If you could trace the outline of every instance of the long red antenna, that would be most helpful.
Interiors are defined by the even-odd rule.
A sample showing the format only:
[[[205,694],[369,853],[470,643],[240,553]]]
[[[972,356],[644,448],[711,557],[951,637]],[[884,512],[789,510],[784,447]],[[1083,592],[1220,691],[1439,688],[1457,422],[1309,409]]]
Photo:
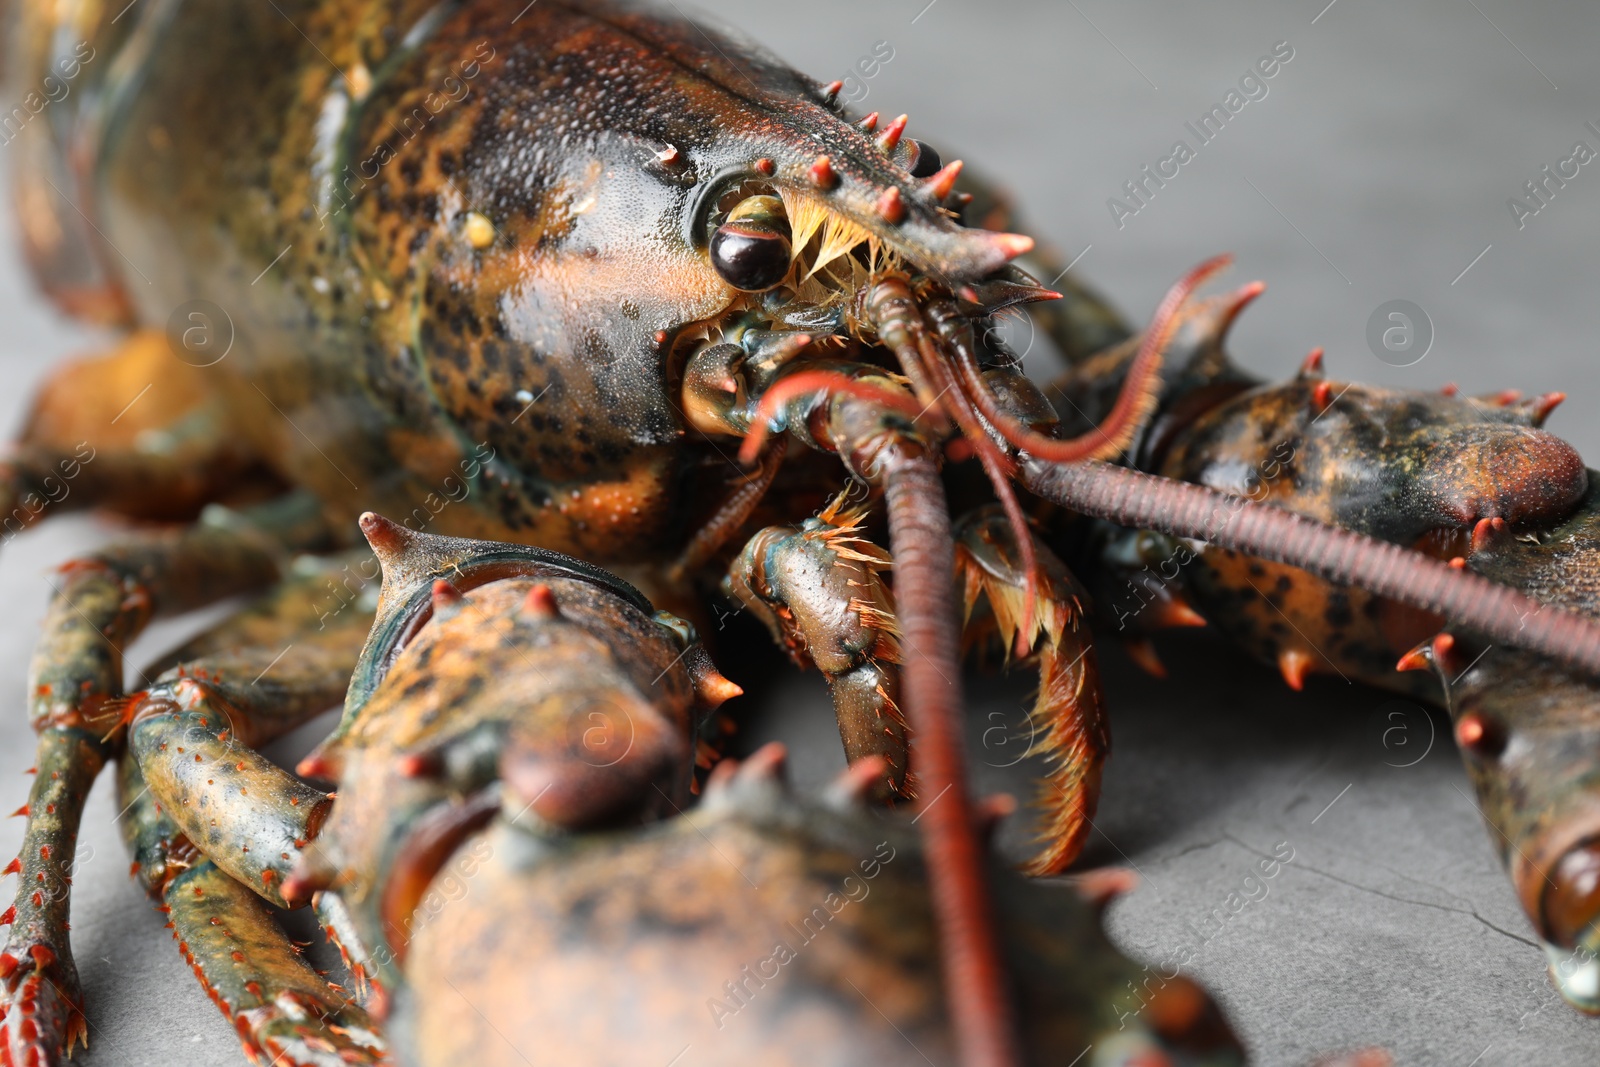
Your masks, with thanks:
[[[987,878],[987,864],[966,785],[958,624],[954,593],[954,551],[946,498],[933,455],[902,455],[886,469],[885,484],[891,543],[894,551],[895,601],[905,652],[903,687],[923,799],[919,818],[944,970],[947,997],[962,1067],[1017,1067],[1021,1060]]]
[[[1350,585],[1439,615],[1499,642],[1542,655],[1600,678],[1600,622],[1541,602],[1516,590],[1403,547],[1309,519],[1293,512],[1209,489],[1095,461],[1059,465],[1028,458],[1022,466],[1023,483],[1035,493],[1078,512],[1127,526],[1193,539],[1303,569],[1336,584]]]

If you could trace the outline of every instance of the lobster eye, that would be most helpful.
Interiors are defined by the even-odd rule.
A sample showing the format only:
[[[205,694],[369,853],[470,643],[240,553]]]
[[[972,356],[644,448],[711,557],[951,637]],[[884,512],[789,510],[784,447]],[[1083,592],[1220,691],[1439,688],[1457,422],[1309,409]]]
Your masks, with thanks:
[[[939,154],[929,144],[909,138],[905,143],[908,149],[906,166],[912,177],[919,178],[931,177],[940,170],[942,164]]]
[[[709,244],[712,266],[727,283],[737,289],[753,292],[764,291],[779,284],[788,276],[791,260],[791,231],[780,198],[765,195],[748,197],[735,206],[724,223],[717,228]]]
[[[1551,887],[1545,893],[1543,911],[1545,934],[1551,942],[1565,948],[1577,945],[1600,915],[1600,846],[1593,842],[1573,849],[1553,869]]]

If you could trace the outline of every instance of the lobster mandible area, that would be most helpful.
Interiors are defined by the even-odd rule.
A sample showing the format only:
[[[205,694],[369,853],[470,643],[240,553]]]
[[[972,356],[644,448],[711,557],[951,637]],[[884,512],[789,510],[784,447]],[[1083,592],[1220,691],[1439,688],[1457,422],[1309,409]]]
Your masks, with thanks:
[[[1041,261],[1071,272],[1035,279],[1058,290],[1077,281],[1103,295],[1137,331],[1177,277],[1218,252],[1234,256],[1229,273],[1208,280],[1205,312],[1178,329],[1182,341],[1226,335],[1227,355],[1252,381],[1288,384],[1242,429],[1219,418],[1183,452],[1157,415],[1157,429],[1140,435],[1141,466],[1265,500],[1302,491],[1315,518],[1356,526],[1371,513],[1466,520],[1463,533],[1408,545],[1443,559],[1491,560],[1598,488],[1570,458],[1600,464],[1600,379],[1592,361],[1600,307],[1592,298],[1600,185],[1589,159],[1600,154],[1600,14],[1576,0],[1524,9],[1500,0],[1383,7],[1360,0],[1227,0],[1198,7],[1171,0],[701,0],[693,9],[662,0],[660,12],[684,18],[682,34],[697,49],[704,29],[728,26],[825,86],[854,118],[881,112],[878,137],[894,115],[910,113],[905,142],[953,159],[1013,201],[1019,219],[995,229],[1016,229],[1040,240]],[[1325,631],[1301,632],[1295,598],[1321,596],[1288,583],[1283,566],[1201,560],[1185,541],[1137,538],[1106,549],[1116,577],[1083,571],[1078,541],[1053,543],[1096,604],[1092,619],[1110,758],[1071,874],[1117,868],[1128,874],[1086,879],[1083,891],[1102,908],[1109,945],[1083,934],[1096,947],[1089,977],[1103,1019],[1094,1041],[1047,1059],[1064,1067],[1172,1066],[1235,1061],[1205,1059],[1213,1023],[1232,1029],[1252,1064],[1590,1065],[1600,1056],[1600,1020],[1574,1011],[1550,979],[1544,941],[1557,934],[1534,930],[1528,910],[1582,928],[1600,877],[1575,869],[1586,838],[1560,837],[1547,856],[1538,816],[1517,824],[1515,843],[1483,809],[1484,753],[1521,752],[1496,733],[1494,693],[1473,673],[1480,655],[1507,651],[1424,641],[1413,665],[1446,675],[1466,703],[1446,710],[1402,680],[1386,690],[1365,684],[1350,665],[1393,662],[1386,647],[1374,652],[1346,641],[1347,616],[1363,605],[1329,599]],[[830,1010],[877,1025],[938,986],[912,979],[941,965],[908,931],[931,925],[915,824],[885,833],[883,845],[833,824],[845,766],[842,709],[855,700],[876,716],[905,695],[863,666],[889,662],[891,641],[811,649],[798,599],[783,602],[769,541],[739,561],[745,570],[696,622],[716,667],[743,690],[725,709],[738,731],[710,739],[740,761],[720,772],[698,767],[695,793],[679,792],[709,733],[679,735],[695,701],[715,706],[729,692],[665,616],[651,616],[624,590],[584,586],[593,576],[523,574],[496,557],[483,587],[428,587],[449,549],[385,536],[363,519],[368,540],[405,572],[419,614],[388,617],[394,654],[371,677],[391,672],[416,696],[434,663],[443,689],[481,690],[451,672],[475,611],[523,628],[616,618],[628,638],[607,651],[604,641],[559,630],[570,643],[532,661],[507,638],[490,679],[512,679],[525,668],[604,694],[665,687],[667,709],[631,716],[627,750],[577,771],[550,759],[533,726],[503,742],[495,811],[463,804],[457,821],[426,824],[440,857],[452,835],[493,826],[467,851],[430,867],[433,894],[361,833],[376,816],[356,804],[323,822],[303,809],[299,794],[273,792],[290,826],[339,841],[346,873],[381,867],[390,880],[374,922],[386,923],[401,897],[418,933],[407,957],[368,964],[385,980],[405,968],[434,971],[432,983],[411,980],[442,1004],[437,1019],[419,1011],[408,989],[387,1010],[408,1021],[395,1039],[486,1063],[584,1062],[554,1036],[547,1045],[529,1043],[514,998],[519,965],[474,963],[500,940],[506,958],[549,947],[573,979],[635,1004],[643,1031],[688,1002],[705,1026],[661,1055],[659,1067],[717,1062],[710,1044],[760,1048],[762,1032],[781,1035],[791,1062],[807,1062],[806,1033],[838,1025]],[[118,769],[102,770],[88,801],[71,860],[71,946],[87,1017],[73,1064],[241,1063],[240,1034],[247,1028],[216,1011],[228,988],[201,988],[186,943],[133,877],[119,819]],[[78,470],[90,472],[92,449],[60,469],[44,523],[0,517],[0,801],[5,811],[28,800],[36,756],[27,710],[30,660],[53,596],[68,578],[54,568],[101,550],[140,524],[71,509]],[[1040,864],[1032,803],[1047,769],[1032,670],[967,669],[962,738],[975,818],[991,820],[1006,810],[980,798],[1009,793],[1022,807],[998,820],[992,841],[1008,865]],[[35,392],[67,357],[106,349],[111,333],[63,317],[37,292],[21,249],[47,221],[25,203],[0,212],[0,428],[14,438],[24,427]],[[476,781],[489,757],[469,746],[404,749],[418,771],[377,789],[358,736],[342,754],[320,746],[341,720],[332,710],[262,746],[271,764],[304,772],[347,760],[339,792],[406,806],[416,781]],[[706,833],[619,854],[614,875],[600,871],[609,837],[575,860],[571,883],[528,887],[514,879],[544,855],[508,839],[521,816],[574,826],[574,834],[647,808],[646,820],[667,819],[703,801]],[[28,126],[52,122],[106,57],[0,104],[0,197],[7,205],[19,188],[13,179]],[[762,270],[783,275],[791,221],[800,216],[777,194],[747,197],[732,220],[760,255],[734,261],[723,276],[740,291],[760,293]],[[125,650],[128,692],[154,688],[164,656],[251,602],[245,593],[181,618],[156,621]],[[770,741],[785,746],[795,795],[833,797],[814,837],[774,856],[716,819],[750,818],[774,834],[793,831],[788,800],[775,800]],[[1416,443],[1404,414],[1379,416],[1378,390],[1424,390],[1441,398],[1418,419],[1462,417],[1453,405],[1473,403],[1490,423],[1528,436],[1477,450],[1476,427]],[[318,635],[349,625],[353,650],[365,631],[351,620],[378,609],[376,564],[332,571],[311,588]],[[575,930],[709,930],[726,918],[726,955],[692,960],[657,955],[652,942],[577,951]],[[335,873],[248,857],[219,873],[191,855],[168,858],[266,895],[334,886]],[[1038,321],[1019,308],[989,326],[1041,386],[1068,366]],[[493,60],[479,74],[459,66],[440,84],[438,122],[395,133],[409,145],[464,135],[450,113],[482,94]],[[279,917],[306,962],[352,990],[344,957],[323,937],[327,916],[300,909]],[[1258,602],[1173,608],[1161,591],[1182,583],[1255,583]],[[876,1064],[958,1063],[952,1051],[874,1030],[869,1055]],[[833,965],[849,980],[788,1016],[773,1007],[786,983]],[[870,604],[859,617],[870,624],[889,597],[872,586],[887,565],[865,547],[842,582]],[[144,301],[141,263],[155,273],[168,251],[146,243],[101,249]],[[1085,409],[1075,413],[1048,389],[1065,433],[1086,431],[1115,400],[1113,388],[1074,393]],[[460,212],[463,248],[496,249],[509,239],[492,210]],[[135,371],[118,378],[119,420],[159,397]],[[781,944],[748,954],[734,937],[770,909]],[[871,797],[905,784],[892,737],[880,779],[849,787]],[[1600,780],[1600,752],[1561,750],[1559,774]],[[1371,472],[1404,463],[1418,494],[1395,503]],[[481,409],[509,424],[563,391],[514,393],[516,404]],[[450,509],[474,507],[445,489],[414,500],[429,525]],[[815,885],[839,887],[837,897],[784,891],[782,878],[811,863]],[[745,52],[723,54],[730,85],[766,83]],[[321,472],[337,496],[368,480],[355,466],[339,468],[340,453]],[[1542,667],[1503,682],[1527,706],[1540,705]],[[1568,993],[1600,1003],[1600,971],[1567,971]],[[821,418],[767,446],[792,465]],[[996,873],[999,900],[1036,922],[1033,899]],[[513,906],[570,906],[570,926],[539,924]],[[286,3],[279,14],[317,37],[318,5]],[[847,509],[826,512],[830,552],[854,533]],[[0,824],[0,861],[24,838],[24,818]],[[494,450],[469,447],[438,469],[464,473]],[[1338,419],[1369,452],[1317,438]],[[341,1040],[364,1042],[365,1015],[340,1015]],[[471,376],[480,358],[465,341],[447,373]],[[1232,378],[1205,386],[1209,404],[1251,387]],[[1483,500],[1513,501],[1512,522],[1497,528]],[[273,771],[237,763],[249,787],[276,781]],[[801,561],[783,575],[802,574],[814,544],[781,541]],[[1410,634],[1416,619],[1385,616],[1375,625]],[[586,520],[623,497],[572,505]],[[316,1067],[339,1062],[338,1051],[310,1044]],[[507,30],[539,5],[507,4]],[[1134,1042],[1131,1032],[1159,1034],[1164,1054]],[[414,223],[415,204],[393,207],[397,228]],[[1549,586],[1586,587],[1587,574],[1560,575]],[[887,154],[923,182],[905,147]],[[539,423],[543,447],[571,431]],[[341,70],[341,79],[380,78],[382,69]],[[727,983],[693,984],[727,963]],[[581,729],[562,743],[606,746]],[[732,464],[740,441],[713,438]],[[1561,928],[1566,937],[1590,945],[1595,932]],[[776,363],[793,354],[777,342],[764,354]],[[885,545],[881,514],[863,523]],[[584,1005],[546,998],[578,1018]],[[886,220],[894,204],[864,202]],[[307,787],[304,808],[316,807],[321,794]],[[837,653],[847,666],[833,671],[824,656]],[[634,322],[631,300],[614,317]],[[329,773],[306,776],[331,791]],[[781,253],[761,243],[780,232]],[[603,562],[633,580],[614,555]]]

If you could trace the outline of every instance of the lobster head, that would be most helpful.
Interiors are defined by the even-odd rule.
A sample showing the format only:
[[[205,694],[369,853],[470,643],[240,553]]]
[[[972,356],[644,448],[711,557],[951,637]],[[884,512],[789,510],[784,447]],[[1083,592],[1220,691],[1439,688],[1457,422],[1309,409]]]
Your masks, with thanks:
[[[469,99],[441,115],[430,149],[403,147],[391,181],[419,172],[424,176],[391,196],[427,197],[439,206],[438,224],[395,255],[427,265],[418,331],[431,388],[466,435],[487,441],[551,495],[639,470],[686,436],[746,435],[753,401],[800,357],[811,363],[865,357],[897,372],[904,361],[884,355],[867,291],[884,277],[918,278],[958,305],[957,318],[982,319],[1013,303],[1055,297],[1007,264],[1032,247],[1031,238],[962,226],[961,163],[941,164],[932,148],[905,136],[905,119],[849,121],[833,97],[838,87],[818,86],[751,43],[645,4],[545,2],[527,9],[508,36],[500,10],[474,5],[436,28],[433,55],[472,57],[475,41],[495,41]],[[606,531],[627,529],[640,545],[650,522],[665,522],[666,504],[653,496],[633,511],[587,515],[584,531],[541,540],[605,559],[634,551],[606,541]],[[366,137],[391,140],[394,113],[371,104]],[[470,135],[474,148],[460,153],[443,146]],[[415,242],[434,242],[426,257],[414,252]],[[389,233],[374,213],[373,234]]]

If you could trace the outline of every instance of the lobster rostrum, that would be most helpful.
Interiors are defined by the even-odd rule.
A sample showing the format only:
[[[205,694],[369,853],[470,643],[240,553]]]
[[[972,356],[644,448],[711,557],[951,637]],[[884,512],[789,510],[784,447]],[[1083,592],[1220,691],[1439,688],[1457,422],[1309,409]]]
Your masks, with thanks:
[[[21,3],[13,47],[29,75],[63,62],[62,43],[77,34],[100,60],[77,69],[90,84],[30,131],[18,182],[27,251],[46,290],[72,311],[137,329],[118,352],[53,379],[0,479],[8,504],[38,498],[92,438],[94,461],[75,463],[73,502],[146,517],[188,517],[215,501],[280,496],[262,512],[215,512],[189,529],[134,540],[68,566],[30,674],[30,712],[41,737],[9,953],[0,957],[11,1005],[0,1044],[12,1058],[53,1057],[83,1028],[62,899],[44,899],[26,881],[54,856],[69,855],[85,790],[107,758],[135,767],[173,825],[144,869],[170,908],[176,878],[211,878],[196,896],[298,904],[328,877],[372,888],[400,829],[359,805],[348,815],[258,758],[238,760],[236,807],[283,847],[223,858],[238,838],[174,807],[201,787],[171,768],[170,723],[198,731],[197,767],[234,740],[259,741],[334,699],[328,656],[317,686],[256,717],[256,693],[206,695],[214,674],[173,677],[130,699],[123,693],[120,648],[152,618],[274,583],[294,553],[337,549],[364,510],[400,515],[442,534],[562,550],[618,569],[686,616],[718,573],[799,659],[828,674],[850,760],[870,766],[878,796],[916,794],[956,1048],[968,1064],[1017,1062],[1020,1044],[959,745],[961,596],[975,637],[993,634],[1045,671],[1038,711],[1056,761],[1049,795],[1054,836],[1034,868],[1055,873],[1074,859],[1106,746],[1082,608],[1071,578],[1028,527],[1014,481],[1079,513],[1263,557],[1376,593],[1585,674],[1600,671],[1600,630],[1592,621],[1423,554],[1206,488],[1110,465],[1162,411],[1160,369],[1191,294],[1222,262],[1205,263],[1173,288],[1136,344],[1100,424],[1071,433],[986,327],[1005,308],[1054,297],[1011,264],[1032,240],[962,223],[961,167],[905,136],[905,120],[848,119],[834,95],[749,43],[644,4],[545,1],[516,14],[481,0],[248,5],[202,0],[115,13],[99,4]],[[405,792],[421,806],[492,766],[547,819],[577,825],[630,807],[641,782],[670,798],[689,706],[639,715],[642,747],[605,776],[550,756],[547,718],[489,744],[403,752],[362,732],[382,693],[361,688],[387,668],[410,673],[395,702],[442,705],[470,670],[431,678],[429,659],[460,664],[476,615],[450,617],[444,590],[411,660],[361,667],[341,735],[305,772],[353,773],[333,760],[344,749],[446,768]],[[349,909],[370,940],[437,876],[439,858],[496,810],[486,798],[426,824],[413,869],[380,879],[400,896]],[[953,525],[939,465],[973,457],[999,506]],[[235,993],[207,983],[241,1020],[304,1016],[273,1001],[241,948]],[[868,545],[860,501],[825,502],[844,475],[882,500],[890,547]],[[220,353],[152,332],[176,310],[229,330]],[[548,602],[507,585],[492,606],[538,617]],[[339,826],[327,865],[294,859]],[[396,729],[420,745],[431,725],[394,710]],[[359,596],[314,620],[351,626]],[[151,398],[131,408],[118,387],[149,381]],[[405,535],[365,522],[381,553]],[[1105,326],[1106,316],[1070,309],[1063,321]],[[352,772],[385,780],[396,771],[381,760]],[[260,725],[228,725],[209,701]]]

